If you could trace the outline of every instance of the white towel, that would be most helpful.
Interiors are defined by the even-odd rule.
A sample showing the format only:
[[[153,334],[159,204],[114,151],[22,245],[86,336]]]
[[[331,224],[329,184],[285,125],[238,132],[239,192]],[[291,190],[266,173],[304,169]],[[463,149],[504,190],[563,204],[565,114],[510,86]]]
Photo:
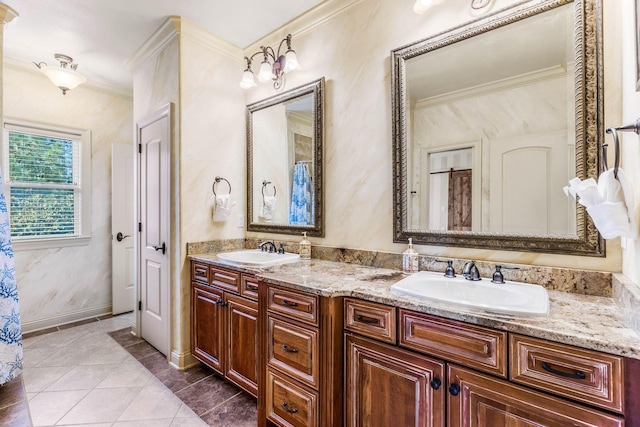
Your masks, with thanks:
[[[263,201],[262,216],[266,221],[270,221],[274,218],[276,211],[277,200],[275,196],[264,196]]]
[[[583,181],[577,178],[571,180],[568,187],[564,188],[565,194],[580,197],[579,203],[586,207],[596,227],[605,239],[611,239],[621,236],[633,239],[638,238],[638,229],[636,220],[633,190],[623,170],[619,167],[617,180],[613,169],[609,169],[601,174],[597,182],[591,178]]]
[[[226,195],[216,195],[214,208],[213,215],[213,222],[224,222],[229,220],[233,206],[235,206],[235,200],[234,202],[229,193]]]

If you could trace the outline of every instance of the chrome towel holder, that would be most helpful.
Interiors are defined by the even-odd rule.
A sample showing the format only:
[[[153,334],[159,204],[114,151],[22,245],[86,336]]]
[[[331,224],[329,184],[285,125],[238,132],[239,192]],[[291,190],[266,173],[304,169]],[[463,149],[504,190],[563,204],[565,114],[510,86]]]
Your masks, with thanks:
[[[221,181],[225,181],[227,184],[229,188],[229,190],[228,194],[231,194],[231,187],[230,182],[226,179],[219,176],[216,176],[212,185],[212,191],[214,195],[214,197],[217,196],[215,189],[217,184]]]
[[[614,171],[614,177],[617,178],[620,161],[620,145],[618,136],[617,131],[628,132],[633,132],[640,135],[640,118],[633,123],[627,125],[616,127],[610,127],[606,129],[606,133],[612,134],[614,140],[615,146]],[[603,161],[604,169],[608,171],[607,156],[607,150],[608,144],[602,144],[603,156]]]

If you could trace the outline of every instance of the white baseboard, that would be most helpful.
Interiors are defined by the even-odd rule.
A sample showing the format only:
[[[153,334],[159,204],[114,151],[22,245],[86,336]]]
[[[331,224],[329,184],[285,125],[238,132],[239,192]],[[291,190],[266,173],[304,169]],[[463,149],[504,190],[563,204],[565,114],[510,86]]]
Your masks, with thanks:
[[[196,359],[195,359],[190,351],[181,353],[175,351],[171,351],[169,363],[176,369],[180,370],[184,370],[196,365],[200,362]]]
[[[111,314],[112,310],[111,304],[107,305],[80,310],[79,310],[45,318],[21,323],[22,332],[26,333],[63,325],[83,320]]]

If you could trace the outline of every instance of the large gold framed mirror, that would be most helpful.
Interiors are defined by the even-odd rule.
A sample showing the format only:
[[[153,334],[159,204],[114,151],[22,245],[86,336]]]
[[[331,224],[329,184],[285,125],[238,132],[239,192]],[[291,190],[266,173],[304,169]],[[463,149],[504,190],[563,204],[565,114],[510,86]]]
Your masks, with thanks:
[[[247,106],[247,230],[252,231],[285,234],[300,234],[306,231],[308,236],[324,237],[323,156],[324,120],[324,77],[312,82]]]
[[[392,94],[394,165],[394,242],[405,242],[412,237],[414,243],[593,256],[605,256],[604,242],[583,207],[564,194],[563,189],[571,178],[597,177],[600,161],[598,146],[603,137],[601,10],[600,0],[527,0],[464,25],[392,51]]]

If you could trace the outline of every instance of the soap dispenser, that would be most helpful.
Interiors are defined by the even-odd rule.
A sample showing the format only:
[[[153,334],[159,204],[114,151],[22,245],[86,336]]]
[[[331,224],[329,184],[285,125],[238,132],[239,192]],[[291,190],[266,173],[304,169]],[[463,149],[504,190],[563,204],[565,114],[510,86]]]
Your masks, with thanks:
[[[403,253],[403,273],[407,274],[411,274],[419,271],[419,255],[417,251],[413,248],[412,239],[413,238],[409,238],[409,244],[407,249]]]
[[[299,246],[299,253],[300,259],[305,260],[310,260],[311,258],[311,242],[307,239],[306,232],[303,232],[303,239],[300,241]]]

